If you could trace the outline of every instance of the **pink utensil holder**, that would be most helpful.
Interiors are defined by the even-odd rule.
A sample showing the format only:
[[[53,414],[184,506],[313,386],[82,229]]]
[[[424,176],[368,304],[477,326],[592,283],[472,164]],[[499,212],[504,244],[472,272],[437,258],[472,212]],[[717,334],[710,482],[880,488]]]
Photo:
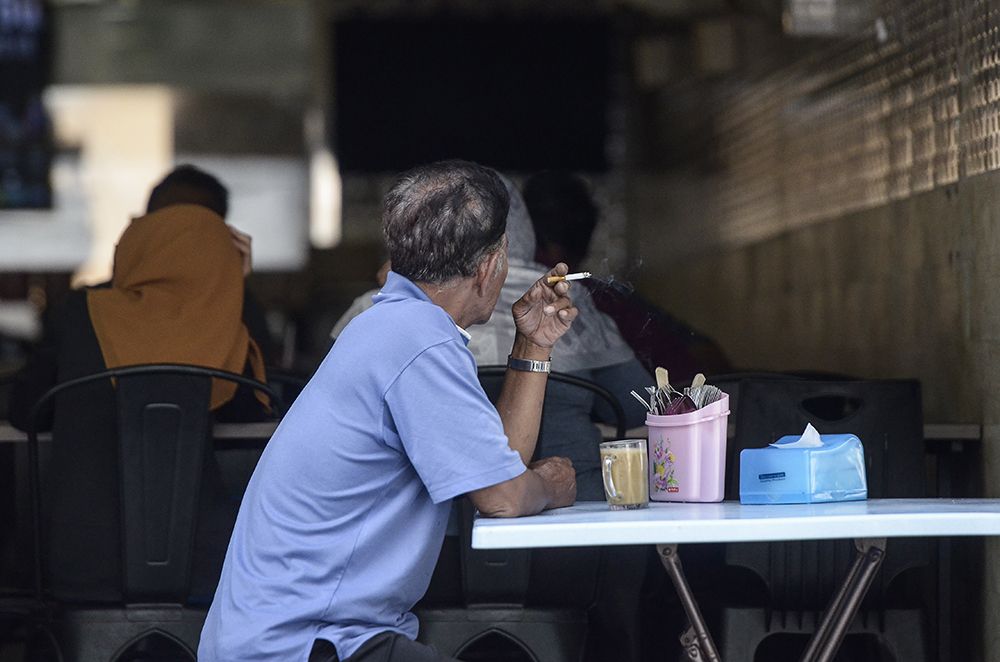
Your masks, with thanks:
[[[724,490],[729,396],[724,393],[721,399],[694,412],[674,415],[647,415],[649,466],[649,496],[652,501],[702,502],[718,502],[724,499]]]

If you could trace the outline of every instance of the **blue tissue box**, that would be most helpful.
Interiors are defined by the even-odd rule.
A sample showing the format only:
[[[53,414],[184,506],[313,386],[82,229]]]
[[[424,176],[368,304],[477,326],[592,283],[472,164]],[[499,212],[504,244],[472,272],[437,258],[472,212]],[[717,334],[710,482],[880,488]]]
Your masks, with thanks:
[[[867,498],[867,485],[863,445],[857,436],[849,434],[820,435],[822,446],[783,449],[771,446],[763,448],[743,450],[740,455],[740,501],[744,504],[781,504],[863,500]],[[798,435],[778,438],[777,445],[798,441]]]

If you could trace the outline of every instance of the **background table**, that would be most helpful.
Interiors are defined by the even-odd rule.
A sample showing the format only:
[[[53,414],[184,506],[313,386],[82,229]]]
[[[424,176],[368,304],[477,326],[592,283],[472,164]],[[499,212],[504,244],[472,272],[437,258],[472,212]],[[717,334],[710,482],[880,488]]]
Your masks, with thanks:
[[[277,422],[271,421],[252,423],[218,423],[213,426],[213,438],[220,440],[266,440],[270,438],[277,426]],[[27,437],[25,433],[15,428],[7,422],[0,421],[0,443],[26,443]],[[39,441],[51,441],[51,434],[47,432],[39,433]]]

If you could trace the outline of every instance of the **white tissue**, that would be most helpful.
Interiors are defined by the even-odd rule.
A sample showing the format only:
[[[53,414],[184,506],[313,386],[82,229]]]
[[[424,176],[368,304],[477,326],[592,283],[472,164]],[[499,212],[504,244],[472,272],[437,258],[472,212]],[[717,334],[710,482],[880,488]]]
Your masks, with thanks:
[[[776,443],[772,443],[769,445],[781,449],[806,448],[818,447],[823,445],[819,433],[811,424],[807,424],[806,428],[799,439],[793,442],[780,444]]]

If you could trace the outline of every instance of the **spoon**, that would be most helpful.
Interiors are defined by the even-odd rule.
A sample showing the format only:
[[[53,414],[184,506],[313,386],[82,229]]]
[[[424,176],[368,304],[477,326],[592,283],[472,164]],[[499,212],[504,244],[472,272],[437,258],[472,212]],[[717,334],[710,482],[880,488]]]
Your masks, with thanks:
[[[666,390],[669,386],[668,373],[667,369],[658,366],[655,370],[655,374],[657,383],[657,388]]]

